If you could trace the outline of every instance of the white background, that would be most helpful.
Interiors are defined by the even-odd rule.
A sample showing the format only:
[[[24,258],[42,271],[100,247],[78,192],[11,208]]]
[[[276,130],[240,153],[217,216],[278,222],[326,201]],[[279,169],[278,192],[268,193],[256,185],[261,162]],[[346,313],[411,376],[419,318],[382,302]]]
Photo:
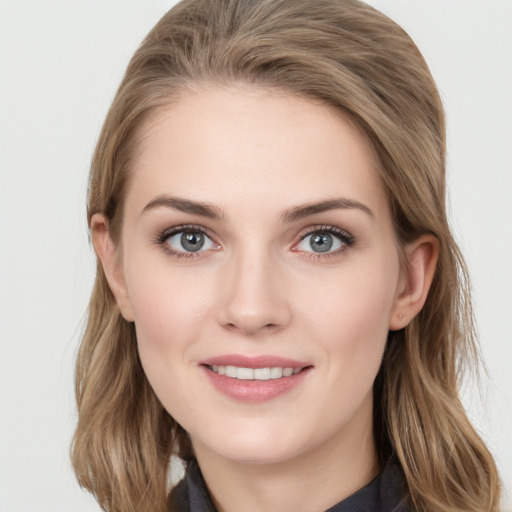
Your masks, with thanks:
[[[105,114],[130,57],[141,39],[173,2],[161,0],[127,1],[116,0],[62,1],[0,0],[0,512],[82,512],[99,510],[94,501],[77,487],[69,464],[68,447],[76,417],[73,395],[73,364],[94,271],[94,259],[87,238],[84,206],[88,163]],[[490,377],[483,376],[483,396],[470,387],[463,396],[471,417],[496,457],[509,494],[512,490],[512,333],[509,325],[512,313],[512,0],[371,0],[374,5],[396,20],[411,34],[426,57],[440,89],[447,112],[450,216],[455,233],[465,253],[473,279],[475,303],[483,353]]]

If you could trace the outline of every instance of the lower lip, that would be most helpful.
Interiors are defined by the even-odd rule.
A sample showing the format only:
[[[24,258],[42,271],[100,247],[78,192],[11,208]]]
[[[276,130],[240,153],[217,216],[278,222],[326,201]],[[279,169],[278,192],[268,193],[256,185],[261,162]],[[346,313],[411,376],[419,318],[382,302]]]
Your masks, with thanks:
[[[262,381],[260,380],[245,380],[228,377],[214,372],[206,366],[202,366],[203,369],[210,381],[217,390],[228,397],[242,402],[251,403],[259,403],[269,401],[297,387],[302,383],[311,368],[306,368],[297,374],[287,377]]]

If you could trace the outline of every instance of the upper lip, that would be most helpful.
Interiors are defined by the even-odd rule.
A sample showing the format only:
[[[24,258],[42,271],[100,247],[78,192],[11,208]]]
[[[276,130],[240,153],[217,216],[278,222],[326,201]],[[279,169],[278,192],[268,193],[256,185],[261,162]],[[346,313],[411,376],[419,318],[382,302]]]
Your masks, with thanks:
[[[294,369],[307,367],[305,366],[312,366],[307,363],[283,357],[271,355],[248,356],[239,354],[227,354],[213,357],[200,361],[200,364],[211,366],[233,366],[253,369],[271,367],[294,368]]]

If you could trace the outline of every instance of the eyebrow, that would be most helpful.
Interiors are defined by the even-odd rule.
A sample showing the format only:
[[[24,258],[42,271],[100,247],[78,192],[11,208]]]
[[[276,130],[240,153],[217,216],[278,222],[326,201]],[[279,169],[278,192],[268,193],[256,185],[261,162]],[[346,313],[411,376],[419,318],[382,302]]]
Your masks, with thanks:
[[[376,217],[371,210],[364,204],[358,201],[346,198],[338,198],[319,202],[297,206],[287,210],[282,214],[281,218],[283,223],[288,223],[303,219],[309,216],[337,209],[357,209],[362,211],[374,219]]]
[[[153,209],[164,207],[191,214],[215,220],[225,220],[226,216],[223,210],[210,203],[196,201],[168,195],[160,195],[151,200],[142,210],[142,214]],[[358,201],[346,198],[337,198],[309,204],[301,205],[285,210],[281,216],[281,223],[289,223],[303,219],[313,215],[337,209],[357,209],[362,211],[374,219],[375,217],[373,213],[366,205]]]
[[[225,216],[223,211],[211,203],[200,202],[168,195],[160,195],[151,200],[142,210],[142,214],[150,210],[161,207],[165,207],[190,214],[204,217],[215,220],[224,220],[226,216]]]

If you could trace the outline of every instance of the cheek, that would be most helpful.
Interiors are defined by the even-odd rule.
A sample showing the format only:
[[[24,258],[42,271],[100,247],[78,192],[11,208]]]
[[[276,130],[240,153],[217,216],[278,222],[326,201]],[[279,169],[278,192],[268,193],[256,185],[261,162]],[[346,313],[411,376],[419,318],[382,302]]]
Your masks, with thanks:
[[[379,368],[389,329],[389,318],[393,305],[398,274],[398,265],[378,266],[374,264],[359,268],[351,268],[349,272],[341,272],[331,280],[324,282],[316,290],[314,300],[310,300],[308,306],[303,309],[301,316],[310,320],[308,329],[310,336],[314,336],[330,360],[331,367],[338,373],[336,379],[344,379],[343,375],[352,375],[355,383],[362,378],[371,384]]]
[[[139,273],[136,278],[132,280],[131,287],[129,291],[137,330],[141,343],[158,346],[162,349],[166,347],[171,349],[181,343],[180,339],[193,339],[202,326],[199,320],[209,308],[206,298],[212,295],[203,287],[198,287],[198,283],[183,276],[168,273],[156,274],[145,274]]]
[[[187,283],[175,277],[171,280],[169,275],[146,275],[140,274],[132,282],[131,293],[139,355],[143,369],[155,393],[167,411],[174,417],[180,419],[180,423],[189,425],[192,418],[201,414],[190,403],[189,388],[190,376],[194,369],[191,356],[195,342],[200,338],[201,324],[199,320],[205,305],[197,302],[202,293],[193,293]]]
[[[179,383],[189,379],[191,372],[194,372],[201,340],[207,339],[212,330],[215,316],[213,312],[215,292],[215,281],[197,269],[171,265],[158,254],[149,259],[147,255],[143,265],[137,265],[133,258],[126,267],[128,290],[133,311],[140,359],[145,372],[156,394],[168,409],[175,403],[179,403],[185,387]]]

